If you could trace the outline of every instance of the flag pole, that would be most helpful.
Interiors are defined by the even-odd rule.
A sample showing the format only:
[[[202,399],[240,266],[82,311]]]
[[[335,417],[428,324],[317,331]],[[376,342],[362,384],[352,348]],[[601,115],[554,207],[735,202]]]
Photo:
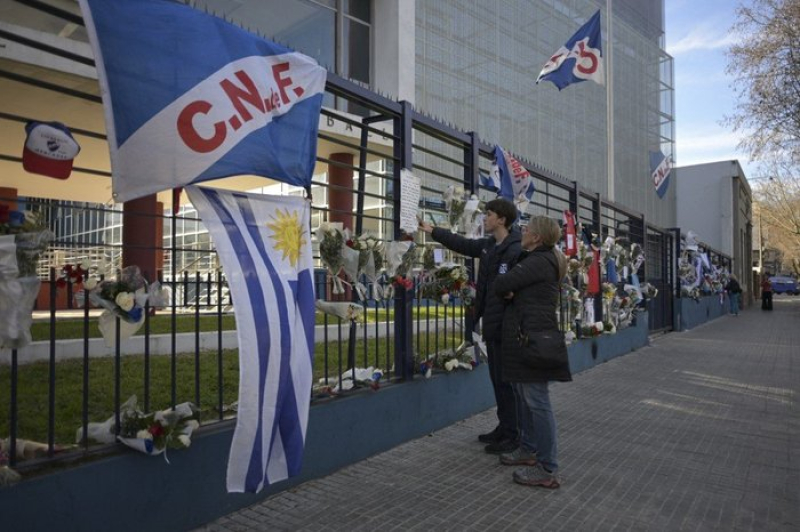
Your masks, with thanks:
[[[614,125],[613,70],[613,31],[612,0],[606,0],[607,40],[606,50],[607,64],[606,78],[607,100],[607,196],[610,201],[615,201],[615,176]]]

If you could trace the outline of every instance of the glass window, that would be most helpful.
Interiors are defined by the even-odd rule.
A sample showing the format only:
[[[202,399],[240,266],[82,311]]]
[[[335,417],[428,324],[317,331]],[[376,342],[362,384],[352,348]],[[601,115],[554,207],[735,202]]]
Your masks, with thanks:
[[[335,70],[335,28],[336,14],[334,10],[306,0],[252,0],[232,3],[227,0],[205,0],[208,12],[215,12],[219,17],[223,16],[244,28],[250,28],[269,38],[315,58],[319,63],[331,70]]]
[[[370,0],[343,0],[343,12],[348,15],[352,16],[359,19],[364,22],[371,23]]]

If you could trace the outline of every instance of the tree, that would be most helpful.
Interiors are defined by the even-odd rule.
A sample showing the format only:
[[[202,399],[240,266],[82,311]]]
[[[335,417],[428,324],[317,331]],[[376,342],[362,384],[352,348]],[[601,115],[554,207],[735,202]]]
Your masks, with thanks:
[[[739,145],[755,159],[761,159],[771,155],[800,164],[800,0],[753,0],[750,6],[740,6],[737,10],[737,19],[731,31],[740,37],[740,42],[729,49],[727,70],[736,80],[734,87],[738,100],[733,115],[726,117],[726,123],[736,130],[748,133]]]
[[[754,189],[754,195],[758,203],[761,226],[767,226],[768,245],[782,253],[783,258],[782,271],[792,271],[800,277],[800,174],[790,164],[773,162],[768,166],[771,180],[760,183]]]

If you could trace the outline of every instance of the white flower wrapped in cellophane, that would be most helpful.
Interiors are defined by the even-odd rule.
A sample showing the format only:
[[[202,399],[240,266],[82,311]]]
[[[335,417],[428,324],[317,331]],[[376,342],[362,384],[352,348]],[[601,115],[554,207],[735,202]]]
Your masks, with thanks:
[[[415,244],[411,241],[392,241],[386,243],[385,247],[386,251],[385,255],[386,273],[390,281],[383,293],[384,299],[391,299],[394,295],[394,282],[399,278],[405,279],[411,272],[414,264],[415,256]],[[407,282],[409,286],[410,288],[411,283]]]
[[[41,283],[37,275],[37,267],[40,254],[45,251],[53,235],[49,230],[33,230],[32,222],[28,221],[21,225],[9,227],[2,223],[0,238],[0,348],[19,349],[31,343],[30,327],[32,323],[32,313]],[[4,233],[24,229],[31,232]]]
[[[367,233],[357,236],[350,236],[349,231],[345,230],[344,235],[345,239],[344,260],[343,269],[351,280],[358,296],[362,302],[366,299],[367,288],[361,281],[362,276],[373,285],[376,292],[376,300],[381,298],[381,287],[376,283],[384,264],[383,253],[384,246],[382,241]]]
[[[316,309],[320,310],[321,312],[354,322],[360,321],[364,312],[364,307],[358,304],[352,302],[338,301],[333,302],[320,300],[316,300],[315,305]]]
[[[338,276],[344,264],[344,256],[345,240],[342,223],[324,223],[319,226],[315,233],[315,237],[319,245],[320,258],[328,271],[332,279],[334,294],[344,294],[344,288],[341,280]]]
[[[138,266],[129,266],[121,270],[117,280],[104,280],[89,292],[89,300],[96,306],[105,309],[98,319],[98,326],[108,348],[116,345],[117,322],[119,317],[119,325],[120,341],[126,340],[136,333],[143,324],[145,319],[144,311],[148,298],[148,286]]]
[[[452,232],[457,232],[464,213],[466,204],[465,191],[463,187],[453,185],[449,185],[442,194],[445,202],[445,206],[448,214],[448,221]]]

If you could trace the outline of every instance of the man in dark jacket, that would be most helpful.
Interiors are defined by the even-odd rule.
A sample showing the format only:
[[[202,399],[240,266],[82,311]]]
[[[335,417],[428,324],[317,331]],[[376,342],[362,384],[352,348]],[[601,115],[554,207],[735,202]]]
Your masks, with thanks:
[[[516,404],[511,385],[501,379],[501,347],[502,325],[505,302],[497,296],[492,286],[497,275],[505,273],[514,265],[521,251],[520,243],[521,237],[519,232],[511,229],[518,216],[517,208],[509,201],[498,198],[487,203],[484,224],[485,233],[490,236],[480,239],[469,239],[442,228],[436,228],[420,220],[420,229],[432,235],[433,239],[451,250],[466,256],[480,259],[476,289],[476,323],[483,317],[483,337],[487,345],[489,370],[497,405],[498,426],[491,432],[477,437],[481,442],[489,444],[485,447],[487,453],[500,454],[514,450],[518,444]]]

